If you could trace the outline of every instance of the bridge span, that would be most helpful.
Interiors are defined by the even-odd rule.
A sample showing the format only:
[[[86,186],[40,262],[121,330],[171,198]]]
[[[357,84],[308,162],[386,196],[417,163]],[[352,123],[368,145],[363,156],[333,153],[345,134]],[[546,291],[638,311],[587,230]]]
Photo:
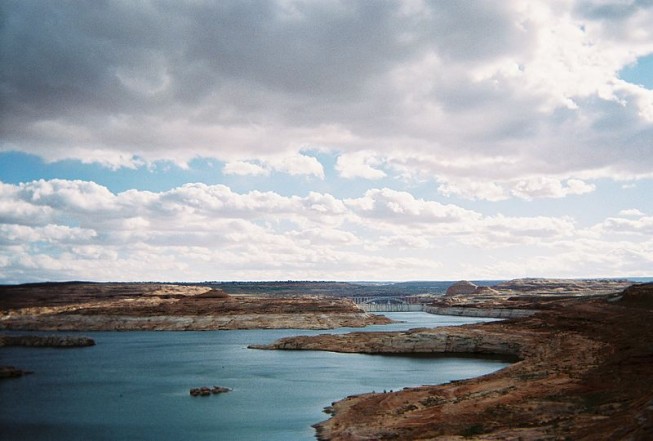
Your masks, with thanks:
[[[418,297],[406,296],[372,296],[370,297],[353,297],[352,300],[362,309],[367,312],[412,312],[423,311],[423,304],[420,302]]]

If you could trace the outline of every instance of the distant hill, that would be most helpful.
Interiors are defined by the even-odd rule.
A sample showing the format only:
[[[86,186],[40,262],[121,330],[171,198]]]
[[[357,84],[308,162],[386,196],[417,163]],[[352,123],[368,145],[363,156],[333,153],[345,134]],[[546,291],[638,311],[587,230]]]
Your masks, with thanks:
[[[398,282],[346,282],[324,281],[268,281],[264,282],[206,282],[210,286],[224,291],[229,294],[256,294],[279,295],[303,295],[307,294],[318,295],[329,295],[341,297],[364,296],[406,296],[427,294],[438,295],[444,294],[453,281],[420,281]],[[474,283],[480,286],[497,284],[501,281],[475,281]]]

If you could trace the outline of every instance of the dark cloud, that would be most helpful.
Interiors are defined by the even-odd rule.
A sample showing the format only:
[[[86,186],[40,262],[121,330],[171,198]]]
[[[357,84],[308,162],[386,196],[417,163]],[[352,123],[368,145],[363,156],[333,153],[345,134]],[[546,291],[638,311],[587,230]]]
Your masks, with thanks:
[[[585,79],[575,71],[598,55],[584,52],[584,41],[569,41],[551,29],[566,30],[567,16],[557,11],[524,8],[512,2],[276,1],[157,1],[151,2],[15,0],[2,2],[0,37],[0,129],[3,134],[1,148],[23,150],[53,159],[72,157],[123,165],[136,157],[149,161],[160,159],[186,161],[195,156],[258,159],[315,144],[339,151],[376,150],[382,156],[400,149],[451,158],[466,154],[472,156],[503,155],[516,157],[515,169],[527,173],[527,165],[548,162],[546,143],[560,144],[561,134],[596,128],[567,127],[582,120],[572,114],[561,119],[557,109],[574,101],[604,113],[595,120],[625,120],[622,136],[648,139],[649,134],[632,115],[640,111],[634,90],[628,111],[620,111],[609,98],[597,98],[598,93],[573,96]],[[606,20],[615,15],[613,26],[625,35],[621,17],[632,17],[652,2],[637,2],[625,9],[617,4],[582,2],[573,11],[580,20]],[[611,79],[610,65],[596,75],[605,83]],[[583,132],[575,138],[582,143],[595,135]],[[556,44],[571,45],[558,53]],[[577,149],[584,154],[588,145]]]
[[[502,9],[436,3],[427,15],[402,13],[397,2],[314,2],[291,4],[231,1],[213,2],[82,2],[68,1],[46,2],[25,0],[4,3],[2,34],[2,97],[8,113],[29,120],[95,112],[108,114],[138,111],[160,112],[162,105],[192,105],[206,100],[207,95],[216,94],[228,100],[231,88],[262,89],[271,93],[302,95],[314,102],[324,99],[340,101],[360,99],[361,89],[400,63],[428,50],[436,50],[451,59],[485,57],[510,48],[510,41],[516,41]],[[145,83],[168,82],[156,94],[145,96],[127,87],[128,78]]]

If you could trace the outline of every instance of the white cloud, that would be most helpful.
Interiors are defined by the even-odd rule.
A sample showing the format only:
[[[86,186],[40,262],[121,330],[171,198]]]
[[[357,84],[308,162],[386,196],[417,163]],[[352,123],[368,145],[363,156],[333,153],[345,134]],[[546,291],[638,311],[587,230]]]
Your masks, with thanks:
[[[635,217],[644,216],[644,213],[638,209],[624,209],[626,210],[621,210],[618,215],[625,216],[633,216]]]
[[[324,177],[324,170],[322,165],[316,158],[299,153],[297,154],[284,156],[277,158],[272,158],[268,161],[275,170],[293,175],[311,175],[323,179]]]
[[[491,201],[507,200],[507,193],[505,189],[496,182],[480,180],[464,179],[457,179],[450,181],[442,179],[438,187],[438,191],[445,196],[459,196],[468,199],[483,199]]]
[[[82,181],[42,180],[17,185],[1,184],[0,206],[22,208],[0,219],[0,280],[5,282],[55,279],[129,280],[302,279],[387,279],[474,277],[489,275],[503,277],[534,275],[533,270],[549,276],[618,275],[615,271],[627,271],[630,276],[645,273],[649,266],[653,249],[653,223],[651,218],[629,210],[620,217],[606,219],[589,228],[580,228],[571,217],[490,215],[455,205],[419,198],[407,192],[387,188],[371,189],[358,197],[342,199],[328,193],[309,192],[307,196],[285,196],[272,192],[254,191],[239,193],[224,185],[188,184],[163,192],[130,191],[115,193],[95,183]]]
[[[641,235],[649,237],[653,236],[653,217],[642,216],[637,219],[615,218],[608,218],[601,224],[601,228],[605,231],[608,232],[624,234],[632,234]]]
[[[400,223],[405,225],[414,223],[435,224],[461,222],[471,219],[476,219],[480,217],[478,213],[453,205],[444,205],[434,201],[428,201],[417,199],[409,193],[384,188],[368,190],[363,197],[345,200],[345,204],[362,218],[367,219],[377,219],[385,223]]]
[[[335,167],[341,177],[349,179],[354,178],[361,178],[374,180],[382,178],[386,176],[386,172],[374,167],[382,164],[375,156],[373,152],[367,151],[360,151],[358,152],[341,154],[337,160]]]
[[[551,198],[560,198],[569,195],[578,195],[594,191],[595,186],[578,179],[568,179],[565,184],[559,180],[552,178],[534,178],[527,180],[522,180],[515,183],[511,191],[512,194],[524,199],[529,199],[546,197]]]
[[[93,230],[74,227],[73,228],[66,226],[49,224],[42,227],[32,227],[24,225],[12,224],[0,224],[0,243],[4,242],[7,244],[35,243],[39,242],[60,243],[67,243],[84,242],[97,237],[97,233]]]
[[[593,192],[596,186],[579,179],[570,179],[564,180],[554,177],[543,177],[539,176],[516,180],[489,180],[453,179],[449,181],[441,181],[437,191],[447,196],[457,196],[468,199],[483,199],[491,201],[505,200],[514,197],[527,200],[546,198],[561,198],[571,195],[578,195]]]
[[[226,163],[223,169],[223,172],[228,175],[252,175],[254,176],[269,175],[270,171],[257,164],[251,162],[245,161],[232,161],[227,163]]]
[[[225,174],[242,175],[267,176],[273,171],[277,172],[286,173],[290,175],[301,175],[314,176],[321,179],[324,179],[324,170],[322,164],[314,157],[298,153],[297,154],[287,155],[255,160],[256,162],[240,160],[230,161],[226,163],[223,170]]]

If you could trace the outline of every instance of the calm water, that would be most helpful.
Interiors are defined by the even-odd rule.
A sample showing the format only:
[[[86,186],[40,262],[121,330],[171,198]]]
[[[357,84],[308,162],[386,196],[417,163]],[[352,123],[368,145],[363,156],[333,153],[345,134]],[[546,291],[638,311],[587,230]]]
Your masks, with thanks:
[[[464,358],[426,358],[392,357],[305,351],[266,351],[246,349],[247,344],[269,342],[288,335],[325,333],[303,330],[247,330],[249,331],[84,333],[95,338],[97,345],[89,348],[69,349],[3,348],[0,352],[0,363],[36,371],[33,375],[0,382],[0,439],[5,440],[267,440],[314,440],[312,424],[328,418],[321,410],[332,402],[351,394],[438,383],[485,374],[506,366],[505,361]],[[483,319],[436,316],[423,313],[400,313],[387,315],[408,322],[386,326],[375,326],[367,329],[388,330],[477,322]],[[230,393],[208,397],[189,397],[191,387],[219,385],[234,388]]]

